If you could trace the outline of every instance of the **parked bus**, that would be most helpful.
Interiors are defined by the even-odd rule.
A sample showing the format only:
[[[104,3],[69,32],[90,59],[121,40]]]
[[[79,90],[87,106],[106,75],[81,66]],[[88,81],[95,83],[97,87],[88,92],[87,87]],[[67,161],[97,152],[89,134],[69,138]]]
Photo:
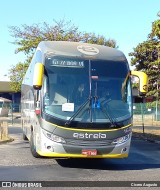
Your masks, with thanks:
[[[21,95],[22,93],[21,102],[23,137],[24,140],[29,140],[31,152],[34,157],[44,156],[51,157],[82,158],[121,158],[128,157],[132,132],[132,100],[131,75],[139,76],[139,89],[140,95],[145,95],[147,91],[147,76],[144,72],[130,71],[128,63],[123,53],[116,49],[104,46],[76,42],[42,41],[38,46],[22,83]]]
[[[0,98],[0,117],[8,117],[9,112],[11,108],[11,105],[12,101],[8,99],[1,97]]]

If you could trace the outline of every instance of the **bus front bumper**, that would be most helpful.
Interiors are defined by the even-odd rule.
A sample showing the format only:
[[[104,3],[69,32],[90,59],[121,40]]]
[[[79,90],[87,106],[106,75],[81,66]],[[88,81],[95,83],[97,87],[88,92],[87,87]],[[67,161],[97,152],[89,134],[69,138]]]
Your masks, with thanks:
[[[79,154],[66,154],[68,153],[64,154],[58,153],[49,152],[45,152],[37,151],[37,153],[41,156],[49,157],[62,158],[127,158],[128,156],[128,154],[107,154],[99,155],[91,156]]]

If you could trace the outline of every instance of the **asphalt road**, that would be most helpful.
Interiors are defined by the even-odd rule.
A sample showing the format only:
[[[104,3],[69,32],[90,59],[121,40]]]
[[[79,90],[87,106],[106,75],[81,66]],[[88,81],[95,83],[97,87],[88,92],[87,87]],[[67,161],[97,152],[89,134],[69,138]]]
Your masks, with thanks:
[[[64,159],[42,158],[35,158],[31,155],[28,142],[22,140],[21,136],[22,136],[20,127],[10,127],[9,131],[10,135],[15,139],[14,141],[9,143],[0,145],[0,181],[77,181],[77,180],[85,183],[85,181],[93,181],[95,185],[95,189],[100,189],[96,185],[96,181],[106,181],[110,182],[117,181],[159,181],[160,177],[160,144],[157,144],[135,138],[132,138],[130,153],[128,158],[122,159]]]

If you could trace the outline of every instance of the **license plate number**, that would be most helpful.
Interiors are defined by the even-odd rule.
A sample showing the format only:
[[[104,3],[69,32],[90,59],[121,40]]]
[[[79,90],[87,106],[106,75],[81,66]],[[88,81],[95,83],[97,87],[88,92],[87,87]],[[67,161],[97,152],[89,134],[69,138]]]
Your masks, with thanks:
[[[82,150],[82,154],[88,156],[93,156],[97,155],[97,150]]]

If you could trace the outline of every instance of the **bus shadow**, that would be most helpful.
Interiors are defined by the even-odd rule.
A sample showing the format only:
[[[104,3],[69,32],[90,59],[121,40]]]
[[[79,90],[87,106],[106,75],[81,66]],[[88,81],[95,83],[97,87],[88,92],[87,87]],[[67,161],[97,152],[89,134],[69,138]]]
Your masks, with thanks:
[[[160,164],[140,163],[142,164],[136,163],[127,163],[127,160],[125,159],[118,159],[114,160],[108,159],[84,159],[74,158],[76,159],[71,158],[69,159],[56,159],[57,162],[60,166],[70,168],[76,168],[87,169],[104,170],[136,170],[151,169],[156,168],[154,169],[160,168]]]

